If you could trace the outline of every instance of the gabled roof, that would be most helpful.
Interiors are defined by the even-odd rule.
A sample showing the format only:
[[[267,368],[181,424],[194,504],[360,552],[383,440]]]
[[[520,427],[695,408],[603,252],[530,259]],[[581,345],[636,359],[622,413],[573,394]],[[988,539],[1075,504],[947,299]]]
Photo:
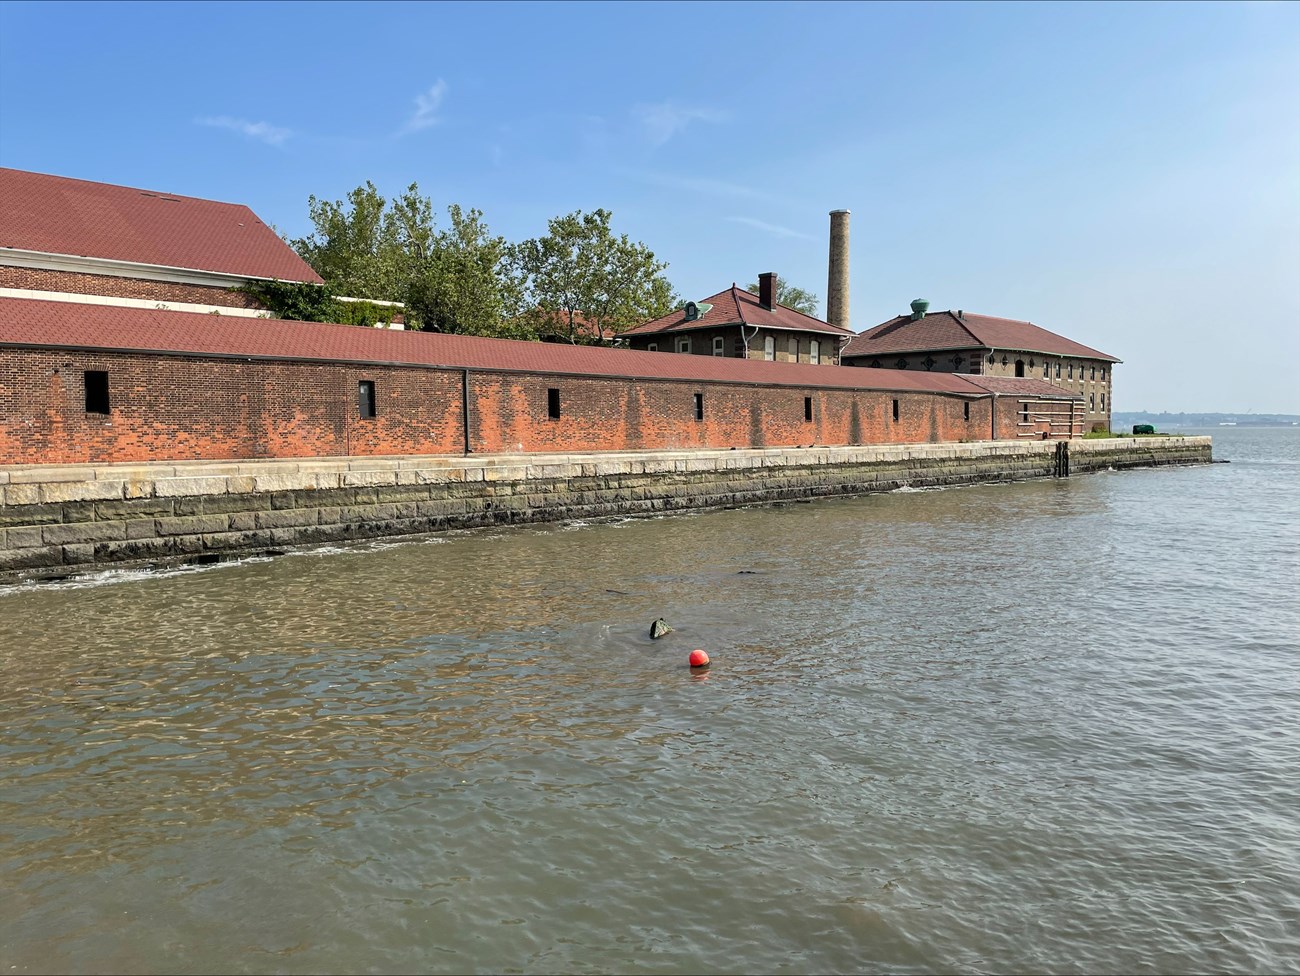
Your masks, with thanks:
[[[7,248],[50,254],[113,260],[192,271],[321,284],[322,278],[246,206],[0,167],[0,264]]]
[[[743,324],[752,327],[763,327],[847,337],[854,335],[851,331],[778,304],[769,309],[761,305],[758,296],[744,289],[740,289],[734,284],[729,288],[702,301],[714,306],[698,319],[686,320],[684,309],[680,309],[660,318],[635,326],[620,333],[619,337],[669,333]]]
[[[186,312],[0,297],[0,347],[57,348],[211,357],[400,365],[550,374],[808,387],[943,393],[971,397],[988,396],[987,391],[960,374],[844,367],[677,354],[378,329],[308,322],[264,320]]]
[[[965,312],[941,311],[927,314],[916,321],[909,315],[902,315],[865,331],[851,340],[841,353],[841,359],[883,356],[914,352],[979,348],[1014,350],[1047,354],[1121,362],[1116,358],[1027,322]]]

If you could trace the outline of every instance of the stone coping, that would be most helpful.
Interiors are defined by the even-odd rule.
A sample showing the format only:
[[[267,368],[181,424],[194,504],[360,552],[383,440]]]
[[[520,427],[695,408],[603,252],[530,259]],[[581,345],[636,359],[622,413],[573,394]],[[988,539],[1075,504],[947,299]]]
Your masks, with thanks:
[[[885,462],[916,458],[941,459],[1053,453],[1059,441],[1004,440],[958,443],[789,448],[700,449],[636,452],[444,456],[440,455],[258,459],[88,465],[0,465],[0,490],[5,505],[71,501],[258,492],[367,486],[610,476],[618,474],[665,474],[707,470]],[[1069,441],[1071,451],[1085,453],[1180,446],[1210,447],[1211,437],[1171,435]]]

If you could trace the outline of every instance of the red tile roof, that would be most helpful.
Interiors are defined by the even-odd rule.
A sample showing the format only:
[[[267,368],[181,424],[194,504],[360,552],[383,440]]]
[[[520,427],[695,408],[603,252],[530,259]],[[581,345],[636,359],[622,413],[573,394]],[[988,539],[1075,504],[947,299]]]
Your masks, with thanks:
[[[0,297],[0,346],[155,352],[166,354],[424,366],[522,372],[806,387],[931,392],[970,396],[987,396],[986,390],[959,374],[786,363],[389,330],[349,326]]]
[[[682,308],[667,315],[620,332],[620,338],[628,336],[667,333],[739,324],[848,337],[854,335],[851,331],[778,304],[767,310],[760,304],[758,296],[733,284],[730,288],[702,301],[713,306],[700,318],[688,321]]]
[[[55,254],[108,259],[196,271],[217,272],[247,277],[322,283],[322,278],[246,206],[4,168],[0,168],[0,264],[6,247]]]
[[[1068,339],[1031,323],[965,312],[942,311],[928,314],[916,321],[909,315],[900,316],[865,331],[851,340],[841,353],[841,359],[884,356],[911,352],[981,348],[1012,350],[1121,362],[1117,358]]]

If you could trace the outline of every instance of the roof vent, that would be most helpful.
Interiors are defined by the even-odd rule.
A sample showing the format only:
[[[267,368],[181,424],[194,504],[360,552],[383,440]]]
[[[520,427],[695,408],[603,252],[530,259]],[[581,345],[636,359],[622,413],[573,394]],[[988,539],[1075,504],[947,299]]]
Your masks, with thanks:
[[[928,300],[918,298],[912,301],[910,305],[912,312],[911,316],[912,320],[919,320],[926,316],[929,306]]]
[[[961,309],[957,309],[957,315],[958,319],[964,319],[964,311]]]

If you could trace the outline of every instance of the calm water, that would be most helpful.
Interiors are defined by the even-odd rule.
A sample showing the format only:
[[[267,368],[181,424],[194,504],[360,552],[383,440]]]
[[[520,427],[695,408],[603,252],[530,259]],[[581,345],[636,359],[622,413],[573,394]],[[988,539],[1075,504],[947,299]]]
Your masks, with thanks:
[[[424,972],[1297,971],[1300,959],[1300,430],[1215,429],[1218,464],[628,521],[490,531],[159,574],[106,574],[84,583],[0,589],[0,970],[18,972]],[[695,646],[711,652],[713,669],[693,676],[685,659]],[[676,631],[652,643],[647,626],[662,615]]]

